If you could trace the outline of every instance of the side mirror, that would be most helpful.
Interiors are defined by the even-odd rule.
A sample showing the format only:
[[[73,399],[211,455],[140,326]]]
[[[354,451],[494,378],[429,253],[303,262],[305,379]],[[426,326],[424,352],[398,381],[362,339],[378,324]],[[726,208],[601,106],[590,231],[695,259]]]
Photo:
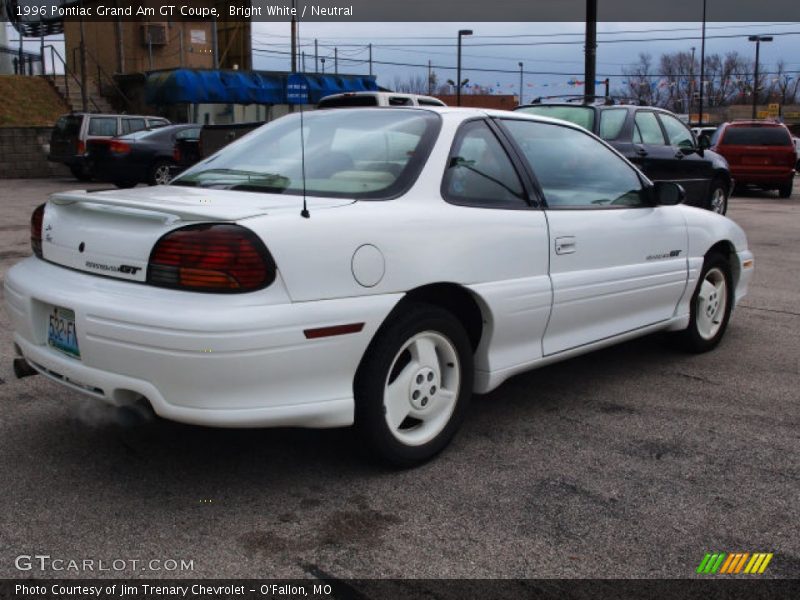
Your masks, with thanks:
[[[701,150],[705,150],[710,148],[711,144],[710,142],[710,138],[706,135],[701,135],[698,139],[698,146]]]
[[[659,181],[654,184],[653,193],[655,204],[661,206],[670,206],[679,204],[684,201],[686,194],[684,188],[677,183],[665,181]]]

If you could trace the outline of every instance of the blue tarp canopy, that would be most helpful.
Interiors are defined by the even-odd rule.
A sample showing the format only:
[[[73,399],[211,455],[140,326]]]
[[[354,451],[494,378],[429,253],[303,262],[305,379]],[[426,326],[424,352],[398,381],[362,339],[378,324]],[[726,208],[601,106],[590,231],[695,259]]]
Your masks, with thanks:
[[[146,88],[146,103],[152,105],[165,105],[185,103],[260,104],[287,104],[287,80],[289,73],[249,71],[176,69],[152,72],[147,75]],[[309,93],[309,103],[316,103],[324,96],[337,93],[363,91],[377,91],[378,87],[373,76],[304,74],[295,74],[305,79]]]

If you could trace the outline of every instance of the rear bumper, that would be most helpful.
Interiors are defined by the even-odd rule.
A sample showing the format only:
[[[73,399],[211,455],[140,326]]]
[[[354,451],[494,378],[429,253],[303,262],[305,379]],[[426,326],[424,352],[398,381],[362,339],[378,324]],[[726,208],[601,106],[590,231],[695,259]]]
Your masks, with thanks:
[[[767,168],[755,170],[744,168],[731,168],[732,175],[738,184],[780,185],[792,180],[795,172],[793,168]]]
[[[184,423],[225,427],[296,426],[307,427],[335,427],[353,424],[353,378],[358,364],[375,332],[399,299],[399,295],[384,295],[300,303],[263,304],[251,298],[177,292],[75,272],[30,257],[8,271],[5,283],[5,299],[17,345],[32,367],[62,385],[118,406],[145,396],[159,416]],[[54,305],[74,310],[81,360],[68,356],[47,345],[47,318]],[[360,333],[308,340],[304,329],[363,321],[364,327]]]

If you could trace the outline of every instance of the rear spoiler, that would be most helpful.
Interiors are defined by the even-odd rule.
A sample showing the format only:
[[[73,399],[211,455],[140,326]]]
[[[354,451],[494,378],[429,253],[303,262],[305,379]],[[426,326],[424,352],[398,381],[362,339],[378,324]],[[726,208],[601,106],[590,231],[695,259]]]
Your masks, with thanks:
[[[124,196],[101,195],[97,193],[105,190],[98,190],[97,192],[77,191],[54,194],[50,199],[51,203],[58,205],[82,204],[107,206],[134,209],[176,218],[183,221],[235,221],[261,215],[267,214],[267,208],[244,206],[239,207],[231,203],[215,206],[211,195],[206,198],[199,198],[193,202],[186,202],[142,200]]]

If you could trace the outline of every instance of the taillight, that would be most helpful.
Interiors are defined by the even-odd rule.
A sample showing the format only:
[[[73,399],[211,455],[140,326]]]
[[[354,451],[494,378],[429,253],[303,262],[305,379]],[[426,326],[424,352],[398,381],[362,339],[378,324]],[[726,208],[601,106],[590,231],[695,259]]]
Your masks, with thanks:
[[[250,292],[269,286],[276,278],[276,266],[266,247],[257,235],[250,230],[234,224],[197,224],[174,230],[163,236],[154,247],[148,265],[147,282],[155,286],[201,292],[234,293]]]
[[[77,155],[81,155],[85,154],[86,150],[86,146],[84,141],[80,140],[77,141],[76,149],[76,153]]]
[[[114,154],[122,155],[127,154],[131,151],[131,146],[127,143],[115,140],[111,140],[109,143],[109,147],[110,151]]]
[[[31,246],[34,253],[38,258],[43,258],[42,245],[42,239],[43,219],[45,207],[45,204],[40,204],[32,213],[30,225],[30,232]]]
[[[181,155],[180,148],[176,145],[173,150],[173,159],[175,163],[180,163],[181,161]]]

